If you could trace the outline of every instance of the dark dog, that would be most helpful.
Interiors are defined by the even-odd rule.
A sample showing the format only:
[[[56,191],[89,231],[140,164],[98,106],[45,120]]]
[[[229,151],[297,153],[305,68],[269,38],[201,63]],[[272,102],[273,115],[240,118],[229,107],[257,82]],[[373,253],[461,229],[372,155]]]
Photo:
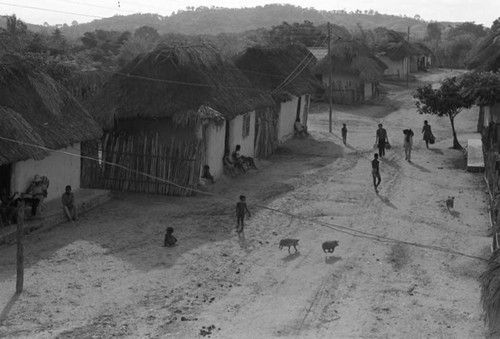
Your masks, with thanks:
[[[327,241],[322,244],[322,248],[325,253],[333,253],[335,249],[339,244],[339,242],[337,241]]]

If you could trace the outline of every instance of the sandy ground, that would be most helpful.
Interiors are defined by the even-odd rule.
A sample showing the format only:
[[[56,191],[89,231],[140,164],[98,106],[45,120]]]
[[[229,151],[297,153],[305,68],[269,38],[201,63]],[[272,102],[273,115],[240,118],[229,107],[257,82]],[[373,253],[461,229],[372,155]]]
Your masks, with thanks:
[[[309,118],[310,137],[288,141],[271,159],[259,161],[259,170],[233,179],[224,178],[206,188],[213,196],[198,195],[190,199],[136,194],[117,194],[115,199],[85,215],[75,224],[65,224],[48,231],[38,231],[26,239],[25,289],[21,296],[15,297],[15,246],[0,247],[0,338],[198,338],[483,338],[485,330],[481,317],[479,276],[486,266],[483,261],[464,256],[397,242],[383,242],[384,236],[412,243],[429,245],[486,258],[490,249],[486,188],[481,174],[465,172],[465,154],[452,148],[449,120],[417,115],[411,96],[412,89],[387,84],[388,100],[363,106],[334,106],[334,134],[328,133],[328,109],[324,106],[315,107]],[[374,193],[370,171],[376,125],[384,122],[393,146],[381,164],[382,182],[379,195]],[[235,234],[234,204],[241,193],[247,196],[252,216],[247,222],[244,239]],[[474,135],[478,113],[464,111],[456,118],[457,131],[462,145]],[[416,132],[412,163],[405,162],[402,146],[402,129],[408,127]],[[424,118],[432,125],[437,142],[431,150],[426,150],[420,132]],[[179,241],[175,248],[161,247],[166,226],[172,226]],[[300,239],[297,253],[278,249],[279,240],[287,237]],[[338,240],[340,244],[332,255],[324,255],[320,244],[326,240]],[[348,146],[342,145],[339,135],[342,121],[348,125]],[[455,196],[455,211],[449,214],[444,201],[450,195]],[[421,81],[438,81],[445,73],[435,73],[423,75]],[[351,229],[377,235],[378,238],[355,236]]]

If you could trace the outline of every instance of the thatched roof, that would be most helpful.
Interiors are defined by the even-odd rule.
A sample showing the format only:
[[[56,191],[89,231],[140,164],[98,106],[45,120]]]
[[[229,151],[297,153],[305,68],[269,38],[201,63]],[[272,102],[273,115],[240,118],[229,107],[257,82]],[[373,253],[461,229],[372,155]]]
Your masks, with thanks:
[[[47,150],[27,145],[33,144],[50,149],[61,149],[73,143],[100,138],[102,131],[86,110],[60,85],[46,74],[40,71],[31,63],[16,57],[9,57],[0,63],[0,137],[11,139],[20,142],[16,143],[0,138],[0,165],[30,159],[41,160],[49,154]]]
[[[417,56],[422,55],[422,50],[414,45],[405,41],[393,43],[388,43],[380,54],[386,56],[392,60],[397,61],[402,59],[408,56]]]
[[[466,63],[469,69],[473,69],[477,71],[492,71],[497,72],[500,68],[500,32],[491,34],[482,40],[470,53],[468,59]]]
[[[321,83],[316,78],[312,72],[312,70],[317,61],[313,54],[305,47],[301,45],[288,45],[286,46],[257,46],[248,48],[235,58],[235,64],[250,80],[255,85],[273,93],[273,97],[278,101],[284,101],[289,100],[290,96],[300,96],[306,94],[311,94],[321,87]]]
[[[358,77],[365,81],[377,81],[383,78],[383,72],[388,66],[371,53],[368,47],[354,40],[349,40],[341,39],[332,44],[331,50],[332,74],[337,75],[350,75]],[[329,68],[329,61],[328,56],[321,59],[315,69],[315,73],[320,74],[328,74]]]
[[[183,124],[193,122],[193,111],[196,115],[202,105],[210,108],[229,120],[238,115],[260,108],[274,105],[272,98],[260,89],[254,87],[229,59],[220,54],[215,48],[209,45],[171,47],[160,46],[152,52],[139,56],[113,76],[104,86],[101,92],[89,101],[87,107],[93,116],[105,127],[111,127],[114,119],[141,118],[173,118],[176,123]],[[190,118],[182,118],[183,114]]]

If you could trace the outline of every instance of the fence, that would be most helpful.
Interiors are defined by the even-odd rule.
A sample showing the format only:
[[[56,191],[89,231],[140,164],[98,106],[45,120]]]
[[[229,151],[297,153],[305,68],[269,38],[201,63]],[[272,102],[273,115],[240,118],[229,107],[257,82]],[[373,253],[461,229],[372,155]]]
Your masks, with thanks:
[[[153,193],[171,195],[192,195],[192,189],[198,184],[203,148],[199,140],[188,141],[184,140],[178,140],[172,137],[167,141],[159,138],[158,133],[151,135],[122,135],[111,133],[106,133],[102,141],[102,152],[99,157],[103,161],[92,164],[82,160],[82,185],[89,187],[125,191]],[[99,146],[88,142],[81,154],[88,154],[99,155]]]

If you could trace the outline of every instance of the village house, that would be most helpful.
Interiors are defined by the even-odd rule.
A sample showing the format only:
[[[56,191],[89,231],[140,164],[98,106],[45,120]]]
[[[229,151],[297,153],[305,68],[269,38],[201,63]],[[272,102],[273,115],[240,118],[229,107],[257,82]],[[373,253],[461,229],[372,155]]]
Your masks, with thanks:
[[[31,63],[18,57],[5,58],[0,65],[0,189],[4,189],[11,194],[25,192],[31,183],[35,175],[46,176],[49,181],[46,200],[60,199],[66,185],[71,185],[74,190],[79,190],[81,169],[80,148],[81,142],[100,138],[103,132],[87,111],[60,85],[50,77]]]
[[[313,54],[317,55],[319,60],[314,72],[321,81],[326,89],[325,96],[328,99],[331,94],[333,102],[343,104],[350,104],[367,100],[377,97],[379,94],[379,83],[383,78],[384,71],[387,67],[382,61],[369,52],[367,47],[349,38],[344,38],[336,41],[332,46],[329,60],[327,49],[313,49]],[[332,85],[330,91],[330,80]]]
[[[272,153],[280,144],[294,136],[294,125],[297,118],[307,129],[307,120],[311,96],[320,89],[321,85],[312,74],[312,69],[316,62],[316,58],[303,45],[286,45],[288,46],[267,47],[259,46],[248,48],[235,58],[235,64],[245,75],[255,87],[262,89],[272,95],[276,105],[263,110],[257,111],[257,137],[255,141],[256,147],[256,156],[265,157]]]
[[[97,176],[94,185],[103,188],[174,195],[189,195],[199,182],[203,167],[207,165],[215,179],[223,174],[223,157],[225,153],[234,151],[236,145],[241,145],[241,154],[254,157],[255,121],[256,110],[274,106],[274,102],[269,95],[251,85],[247,78],[236,68],[234,64],[209,45],[190,45],[173,47],[161,46],[147,54],[139,56],[110,79],[104,86],[101,92],[88,102],[87,107],[104,128],[105,134],[99,147],[103,161]],[[94,148],[93,153],[100,152]]]

